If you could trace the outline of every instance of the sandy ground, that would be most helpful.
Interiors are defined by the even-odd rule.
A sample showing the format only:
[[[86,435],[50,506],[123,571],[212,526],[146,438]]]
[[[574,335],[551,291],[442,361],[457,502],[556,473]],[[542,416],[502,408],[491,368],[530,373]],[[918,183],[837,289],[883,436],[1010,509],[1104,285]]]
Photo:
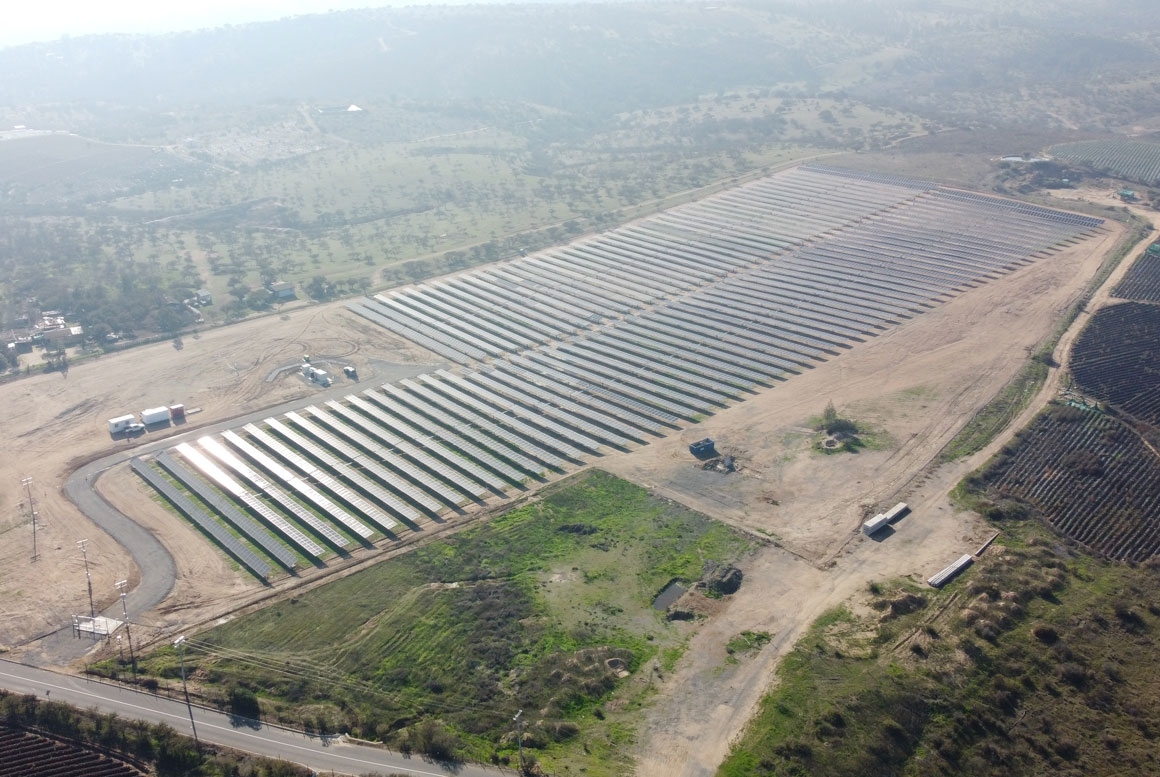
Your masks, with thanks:
[[[332,359],[338,389],[355,387],[342,377],[341,365],[355,365],[361,382],[371,386],[416,370],[430,354],[349,313],[339,305],[303,309],[184,338],[180,350],[167,341],[73,365],[65,377],[58,373],[30,377],[0,386],[4,423],[0,427],[0,445],[7,455],[0,458],[0,647],[11,647],[70,623],[72,614],[89,614],[85,573],[77,541],[85,538],[97,611],[116,601],[115,581],[122,579],[136,580],[138,573],[129,555],[86,518],[63,496],[62,483],[79,463],[116,450],[146,443],[319,392],[291,369],[277,374],[278,368],[296,364],[307,353],[316,361]],[[100,478],[101,489],[118,507],[155,533],[177,558],[180,579],[166,607],[179,609],[201,604],[215,607],[262,588],[249,575],[236,571],[226,558],[185,523],[157,505],[125,466]],[[127,441],[114,441],[107,433],[106,419],[145,408],[182,402],[190,412],[187,424]],[[33,478],[32,493],[39,516],[37,538],[39,561],[32,562],[32,533],[21,479]]]
[[[674,673],[665,679],[639,736],[638,777],[712,775],[767,688],[778,662],[817,616],[864,590],[867,582],[906,576],[922,581],[964,553],[976,550],[992,531],[974,515],[955,511],[945,496],[961,478],[988,458],[1000,441],[970,459],[933,469],[928,464],[966,421],[1016,374],[1025,360],[1083,288],[1123,232],[1112,223],[1099,236],[957,298],[837,358],[648,449],[604,462],[603,467],[720,519],[770,537],[780,546],[762,550],[743,564],[745,584],[718,616],[702,625]],[[828,456],[812,451],[808,423],[830,399],[844,416],[870,425],[891,442],[882,450]],[[691,460],[686,445],[706,435],[715,438],[719,451],[736,454],[744,469],[735,475],[702,472]],[[871,541],[859,533],[863,518],[898,501],[908,501],[913,512]],[[774,641],[755,657],[726,662],[725,643],[746,629],[770,632]],[[1059,370],[1052,370],[1052,379],[1036,399],[1040,404],[1056,392]],[[1034,410],[1030,408],[1010,429],[1018,428]]]
[[[954,513],[944,495],[982,456],[929,472],[928,463],[961,426],[1016,373],[1031,349],[1045,336],[1117,240],[1121,229],[1112,223],[1095,238],[1044,259],[937,308],[675,436],[631,452],[603,457],[594,464],[651,487],[657,492],[777,542],[745,562],[746,584],[719,614],[702,625],[677,671],[667,679],[640,737],[639,775],[712,774],[767,686],[776,662],[817,615],[863,588],[867,580],[903,575],[928,576],[982,542],[986,529],[971,516]],[[0,441],[13,454],[0,460],[0,643],[11,647],[69,622],[71,614],[88,612],[87,589],[76,541],[86,537],[98,609],[115,601],[114,581],[137,576],[130,557],[65,500],[60,486],[80,461],[312,395],[318,391],[288,369],[305,353],[332,360],[341,384],[341,365],[353,363],[368,386],[420,367],[431,355],[334,306],[308,308],[186,338],[180,350],[167,342],[73,366],[69,373],[37,376],[0,387],[5,416]],[[187,526],[157,504],[123,466],[101,477],[101,493],[157,535],[178,560],[179,579],[171,597],[145,621],[158,626],[177,618],[187,623],[215,617],[267,592]],[[806,425],[829,399],[850,417],[874,427],[886,445],[860,454],[824,456],[811,451]],[[127,442],[110,441],[104,419],[151,406],[181,402],[195,410],[185,427]],[[712,435],[722,451],[737,455],[744,471],[727,476],[697,470],[686,449],[689,441]],[[864,516],[903,498],[915,511],[876,542],[857,533]],[[755,657],[726,665],[724,644],[743,629],[768,630],[775,640]],[[29,475],[41,520],[39,561],[31,562],[31,537],[20,480]]]

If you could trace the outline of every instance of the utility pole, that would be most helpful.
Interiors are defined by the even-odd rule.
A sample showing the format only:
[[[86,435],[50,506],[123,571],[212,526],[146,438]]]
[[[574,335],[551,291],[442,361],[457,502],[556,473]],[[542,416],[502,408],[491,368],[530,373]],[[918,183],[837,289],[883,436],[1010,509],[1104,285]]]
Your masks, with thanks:
[[[522,753],[522,709],[517,712],[513,719],[516,724],[517,730],[518,760],[518,766],[520,775],[524,773],[524,763]]]
[[[25,488],[28,501],[28,508],[32,523],[33,541],[33,547],[31,559],[34,562],[38,560],[37,539],[37,513],[35,509],[31,487],[33,481],[31,477],[26,477],[21,480],[21,485]]]
[[[184,647],[186,639],[183,634],[175,640],[174,644],[179,650],[182,682],[184,694],[191,724],[191,727],[195,741],[195,747],[200,753],[200,746],[197,734],[189,695],[186,683],[186,677],[184,665]]]
[[[90,617],[95,619],[95,608],[93,598],[93,594],[91,576],[87,559],[87,539],[76,541],[81,550],[83,558],[88,587],[88,593],[90,604]]]
[[[115,587],[120,591],[120,599],[122,604],[124,621],[130,654],[133,678],[135,683],[137,680],[137,670],[134,651],[131,636],[129,617],[127,612],[126,597],[127,580],[122,580],[115,583]]]

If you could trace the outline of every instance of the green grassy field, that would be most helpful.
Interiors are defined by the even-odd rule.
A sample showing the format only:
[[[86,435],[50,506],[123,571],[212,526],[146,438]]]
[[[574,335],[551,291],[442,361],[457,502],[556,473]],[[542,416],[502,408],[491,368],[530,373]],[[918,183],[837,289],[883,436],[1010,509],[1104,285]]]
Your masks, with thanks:
[[[779,668],[776,685],[718,773],[722,777],[777,775],[1007,775],[1016,774],[1117,775],[1130,771],[1153,773],[1157,768],[1156,736],[1160,736],[1160,680],[1152,669],[1160,634],[1159,582],[1155,568],[1112,564],[1073,554],[1036,524],[1017,525],[966,574],[939,592],[904,580],[872,585],[867,595],[872,614],[861,617],[842,607],[817,621]]]
[[[187,662],[205,697],[229,707],[231,694],[256,695],[266,715],[319,730],[343,730],[405,749],[427,750],[431,745],[480,760],[512,758],[511,718],[518,709],[526,710],[525,745],[546,764],[583,766],[590,775],[622,774],[639,709],[647,703],[654,660],[666,672],[678,659],[695,623],[669,622],[650,605],[670,580],[698,581],[706,560],[733,561],[750,549],[750,542],[722,525],[602,472],[592,470],[553,487],[538,500],[483,524],[193,637]],[[174,677],[176,656],[167,648],[142,661],[143,671],[155,677]]]

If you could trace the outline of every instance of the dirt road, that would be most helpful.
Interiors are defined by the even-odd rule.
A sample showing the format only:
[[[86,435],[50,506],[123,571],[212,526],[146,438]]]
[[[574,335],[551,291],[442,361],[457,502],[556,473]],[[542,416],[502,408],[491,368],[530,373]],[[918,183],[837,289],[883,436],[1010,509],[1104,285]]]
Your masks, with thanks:
[[[77,541],[85,538],[97,611],[118,604],[115,581],[129,579],[132,613],[153,597],[136,593],[142,575],[130,553],[77,509],[65,487],[65,480],[80,466],[116,451],[131,451],[290,401],[316,401],[322,392],[291,370],[279,372],[279,368],[298,363],[303,354],[326,354],[356,367],[362,382],[372,385],[430,369],[429,354],[352,315],[338,305],[298,310],[184,338],[180,350],[167,341],[74,364],[66,375],[54,373],[33,376],[0,386],[5,422],[0,429],[0,449],[10,454],[0,459],[0,649],[15,647],[71,624],[72,615],[89,611],[86,580]],[[262,590],[259,583],[231,566],[228,560],[185,522],[175,521],[133,477],[113,470],[100,478],[99,487],[119,512],[131,515],[146,533],[139,553],[160,559],[150,548],[153,540],[174,552],[176,584],[162,581],[173,575],[160,567],[160,588],[173,588],[166,606],[179,609],[209,608]],[[129,440],[112,440],[107,433],[106,419],[152,406],[184,403],[190,412],[187,424]],[[38,560],[32,561],[32,533],[21,478],[30,477],[38,516]],[[354,390],[356,384],[341,378],[332,391],[338,395]]]
[[[991,532],[975,515],[957,512],[946,498],[952,487],[1003,443],[1000,439],[974,457],[930,471],[928,465],[957,431],[1016,374],[1115,246],[1123,230],[1112,224],[1103,235],[971,292],[762,395],[718,415],[684,434],[603,466],[721,519],[770,536],[782,546],[762,550],[744,565],[745,583],[721,614],[703,625],[674,673],[667,678],[639,736],[638,777],[690,777],[714,774],[768,686],[779,660],[820,614],[864,591],[868,582],[904,577],[922,581],[962,553],[974,551]],[[881,449],[827,456],[812,450],[807,419],[819,414],[828,399],[845,415],[873,428]],[[684,446],[703,435],[715,438],[721,451],[735,453],[745,469],[736,476],[707,473],[695,468]],[[866,516],[901,499],[911,504],[912,513],[872,541],[858,530]],[[724,644],[743,630],[768,631],[774,640],[754,657],[728,662]],[[1052,370],[1053,381],[1034,400],[1039,407],[1057,391],[1059,370]],[[1015,422],[1022,425],[1035,411],[1031,407]],[[1064,338],[1070,344],[1082,320]]]

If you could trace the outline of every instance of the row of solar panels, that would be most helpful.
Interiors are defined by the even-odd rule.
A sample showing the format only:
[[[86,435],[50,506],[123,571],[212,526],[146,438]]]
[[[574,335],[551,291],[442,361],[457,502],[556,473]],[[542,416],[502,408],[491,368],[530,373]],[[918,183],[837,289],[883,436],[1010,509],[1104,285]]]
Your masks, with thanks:
[[[316,563],[325,555],[419,526],[421,522],[554,471],[565,471],[607,448],[627,449],[715,411],[921,311],[954,292],[1009,269],[1034,251],[1077,233],[1082,225],[1037,224],[1035,212],[977,206],[971,199],[943,199],[918,187],[908,203],[833,238],[813,242],[765,263],[751,261],[759,250],[713,237],[682,246],[677,230],[664,233],[688,263],[693,250],[721,259],[738,248],[729,272],[700,274],[682,291],[679,283],[658,279],[649,291],[629,290],[605,316],[588,315],[597,296],[561,283],[521,308],[524,319],[473,316],[464,303],[474,294],[513,306],[537,271],[535,262],[513,263],[441,284],[425,309],[412,300],[366,300],[351,306],[363,316],[436,344],[463,365],[485,353],[495,357],[489,367],[458,374],[442,371],[322,404],[178,447],[157,457],[158,464],[237,534],[277,563],[292,569],[300,556]],[[238,558],[247,545],[234,546],[206,525],[189,499],[178,507]],[[914,226],[933,213],[941,218],[936,238],[924,242]],[[623,244],[608,240],[586,257],[616,257]],[[637,240],[662,224],[626,228],[627,240]],[[453,332],[461,336],[454,349],[437,337]],[[615,319],[597,331],[585,331],[595,320]],[[985,222],[986,232],[955,227]],[[1006,219],[1019,228],[996,229]]]
[[[351,310],[462,364],[529,349],[710,285],[803,242],[888,209],[923,193],[914,189],[851,178],[847,180],[808,171],[792,170],[689,205],[683,206],[598,237],[491,268],[394,292],[351,304]]]

